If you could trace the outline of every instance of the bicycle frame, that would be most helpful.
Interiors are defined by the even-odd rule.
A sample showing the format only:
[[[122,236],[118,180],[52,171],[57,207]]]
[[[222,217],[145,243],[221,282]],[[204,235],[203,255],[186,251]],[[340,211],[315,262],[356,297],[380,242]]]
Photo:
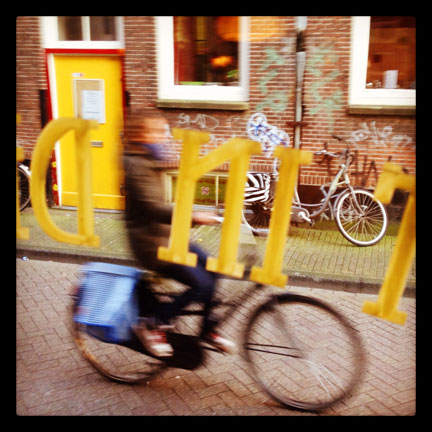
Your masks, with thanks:
[[[344,156],[345,160],[340,165],[339,170],[332,181],[329,186],[328,193],[323,190],[328,185],[322,185],[320,188],[324,196],[322,202],[317,204],[310,204],[302,203],[298,194],[297,186],[294,190],[293,210],[305,210],[308,214],[307,216],[310,220],[310,222],[318,217],[326,210],[331,199],[337,198],[340,194],[333,193],[338,189],[336,188],[346,185],[349,190],[353,193],[353,189],[350,183],[348,172],[350,164],[350,155],[348,149]],[[275,181],[277,181],[278,172],[277,169],[277,161],[275,158],[273,166],[273,176],[275,176]],[[310,215],[306,207],[321,207]],[[360,211],[361,210],[355,198],[354,200]]]
[[[337,188],[344,185],[349,189],[357,210],[362,214],[363,210],[357,201],[354,191],[350,183],[348,171],[351,161],[349,146],[340,156],[340,159],[344,159],[340,164],[339,170],[329,186],[328,192],[323,191],[326,185],[320,187],[324,197],[320,204],[305,204],[301,202],[296,186],[294,189],[294,196],[291,215],[299,222],[307,221],[311,223],[326,210],[331,199],[338,198],[339,194],[334,194]],[[264,154],[274,150],[274,146],[280,145],[289,146],[289,136],[283,131],[267,123],[266,115],[260,113],[256,113],[248,120],[247,129],[249,137],[253,140],[257,140],[263,145]],[[278,176],[277,163],[277,159],[274,159],[273,168],[273,177],[272,182],[277,182]],[[320,207],[315,211],[311,215],[306,207]],[[329,153],[325,144],[325,152],[320,154],[325,154],[335,158],[336,155]],[[268,200],[255,202],[272,202],[273,197]],[[340,141],[344,141],[339,137],[334,135],[332,136]],[[330,208],[333,216],[333,213],[331,206]]]
[[[319,204],[302,204],[298,196],[297,187],[294,192],[295,200],[293,204],[302,208],[305,206],[313,207],[321,206],[318,210],[308,216],[311,219],[315,219],[323,213],[327,208],[331,198],[336,198],[339,194],[334,194],[338,187],[345,185],[353,192],[353,189],[350,183],[348,172],[347,172],[350,164],[348,159],[349,155],[348,153],[345,163],[340,163],[340,168],[338,172],[330,184],[328,192],[325,194],[323,188],[326,186],[324,185],[320,188],[324,196],[323,202]],[[341,177],[343,179],[340,181]]]

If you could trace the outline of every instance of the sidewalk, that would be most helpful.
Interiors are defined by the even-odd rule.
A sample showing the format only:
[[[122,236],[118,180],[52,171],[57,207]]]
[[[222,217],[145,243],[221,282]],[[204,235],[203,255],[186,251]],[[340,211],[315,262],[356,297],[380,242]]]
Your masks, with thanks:
[[[395,245],[396,237],[387,235],[376,245],[369,247],[358,247],[346,241],[338,230],[324,230],[304,225],[304,227],[291,227],[285,250],[283,272],[289,275],[289,279],[293,284],[321,288],[341,289],[345,291],[377,293],[382,283]],[[30,228],[30,239],[16,241],[17,257],[61,260],[69,262],[104,261],[133,265],[133,258],[128,245],[123,213],[102,212],[96,211],[94,215],[95,233],[100,236],[100,248],[94,248],[57,242],[42,231],[35,218],[31,208],[26,208],[21,215],[21,225]],[[266,237],[256,237],[242,229],[240,239],[239,256],[238,261],[251,263],[250,255],[254,257],[254,264],[261,265],[265,250]],[[221,225],[216,226],[194,226],[191,231],[191,240],[199,244],[213,256],[217,256],[220,243]],[[73,233],[77,233],[77,215],[75,210],[51,209],[49,211],[54,223],[64,230]],[[416,282],[414,259],[404,294],[410,296],[414,295]]]
[[[282,407],[274,401],[257,385],[241,355],[226,356],[211,350],[202,349],[203,363],[195,366],[162,368],[148,384],[133,386],[114,383],[100,376],[79,354],[73,340],[70,289],[78,280],[81,262],[91,260],[118,262],[133,265],[132,257],[128,248],[123,218],[121,213],[95,213],[95,231],[101,238],[101,247],[97,249],[58,243],[42,232],[29,208],[22,215],[22,225],[30,228],[30,240],[17,240],[16,321],[16,412],[18,416],[39,415],[149,415],[172,416],[186,415],[247,416],[316,416],[316,413],[305,413]],[[351,397],[317,415],[338,416],[414,415],[416,411],[416,305],[415,292],[415,265],[411,271],[408,287],[398,307],[408,313],[407,322],[402,326],[365,314],[361,310],[365,301],[375,300],[396,240],[390,236],[371,248],[358,248],[345,241],[337,231],[326,231],[308,228],[292,228],[285,252],[285,270],[289,275],[289,291],[318,298],[332,304],[353,322],[362,337],[367,354],[367,371]],[[239,342],[246,317],[257,304],[251,300],[221,325],[221,333]],[[191,238],[216,256],[219,245],[220,227],[197,226],[192,230]],[[249,255],[262,256],[266,238],[256,238],[242,232],[239,259],[247,261]],[[76,233],[76,211],[50,209],[54,222],[64,230]],[[220,295],[227,298],[250,289],[248,283],[225,279],[218,288]],[[177,324],[182,333],[196,335],[199,322],[193,317],[182,317]],[[336,354],[342,351],[335,345]],[[270,289],[280,293],[279,287]]]
[[[17,258],[16,303],[16,413],[20,416],[78,416],[82,415],[131,416],[149,415],[170,416],[190,415],[197,416],[316,416],[316,413],[300,412],[279,405],[258,386],[241,354],[226,355],[206,349],[194,353],[203,363],[194,362],[161,369],[147,384],[129,385],[114,383],[104,378],[79,354],[73,339],[70,289],[78,280],[80,265],[53,261],[25,260]],[[376,299],[375,294],[353,293],[315,288],[290,286],[289,291],[304,295],[315,297],[332,304],[350,320],[361,334],[367,354],[367,368],[364,378],[350,397],[317,415],[324,416],[403,416],[416,414],[416,298],[402,297],[398,308],[408,314],[407,322],[402,326],[361,313],[363,302]],[[253,297],[221,324],[221,333],[239,343],[248,316],[261,299]],[[218,285],[218,291],[223,299],[245,294],[250,287],[250,283],[225,279]],[[177,333],[196,335],[199,330],[199,320],[192,316],[186,316],[176,320]],[[335,362],[344,351],[334,339]],[[280,292],[280,288],[273,288],[273,292]]]

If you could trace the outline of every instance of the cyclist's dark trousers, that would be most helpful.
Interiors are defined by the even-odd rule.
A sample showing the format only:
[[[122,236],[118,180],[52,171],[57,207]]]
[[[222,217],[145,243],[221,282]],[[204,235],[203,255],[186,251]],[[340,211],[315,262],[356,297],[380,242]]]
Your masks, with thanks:
[[[211,307],[211,302],[214,296],[217,278],[217,274],[207,271],[205,267],[207,258],[207,254],[201,249],[197,245],[191,244],[189,248],[190,251],[197,254],[197,267],[192,267],[176,264],[165,266],[159,273],[163,276],[176,280],[181,283],[191,287],[175,298],[174,302],[168,303],[161,303],[157,309],[155,314],[158,319],[165,323],[169,323],[171,319],[179,315],[182,309],[193,302],[198,302],[203,303],[204,315],[201,334],[205,334],[213,329],[217,323],[216,317],[212,314]]]

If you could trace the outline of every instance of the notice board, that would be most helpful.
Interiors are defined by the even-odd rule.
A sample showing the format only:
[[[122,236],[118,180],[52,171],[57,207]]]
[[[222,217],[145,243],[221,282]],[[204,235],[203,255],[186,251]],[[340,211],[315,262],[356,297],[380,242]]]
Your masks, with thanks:
[[[95,120],[101,124],[105,123],[105,103],[104,84],[104,80],[94,79],[78,79],[74,81],[75,111],[76,117],[88,120]]]

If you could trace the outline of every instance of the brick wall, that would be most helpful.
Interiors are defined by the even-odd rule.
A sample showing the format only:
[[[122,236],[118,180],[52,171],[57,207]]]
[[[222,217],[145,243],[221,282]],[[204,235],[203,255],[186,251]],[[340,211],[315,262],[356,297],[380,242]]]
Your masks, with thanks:
[[[415,116],[353,115],[347,114],[350,47],[351,17],[309,17],[305,42],[307,57],[303,91],[303,119],[307,124],[302,131],[302,149],[314,151],[320,150],[326,141],[331,151],[343,150],[344,146],[332,138],[333,133],[341,136],[349,142],[357,157],[351,171],[351,179],[355,184],[373,187],[384,163],[391,157],[394,162],[402,164],[411,173],[415,173]],[[287,131],[294,143],[293,127],[286,124],[295,118],[296,37],[294,17],[251,17],[250,52],[250,109],[245,111],[202,110],[194,109],[160,109],[173,127],[184,127],[210,131],[211,141],[204,151],[210,150],[233,136],[246,137],[246,123],[251,114],[261,111],[266,115],[269,123]],[[155,21],[153,17],[125,17],[126,54],[125,59],[126,86],[131,98],[131,106],[156,107],[157,97],[156,52],[154,37],[155,31]],[[300,184],[318,185],[330,181],[337,168],[337,162],[315,159],[311,166],[301,168]],[[251,169],[271,171],[271,160],[263,157],[253,157]],[[176,166],[178,158],[169,165]]]
[[[134,16],[130,17],[124,17],[125,47],[125,76],[126,88],[131,97],[131,106],[134,107],[146,108],[155,107],[157,95],[157,73],[156,54],[155,31],[155,19],[151,16]]]
[[[17,17],[16,22],[16,112],[21,114],[21,122],[16,128],[16,143],[24,148],[26,158],[30,158],[32,150],[40,133],[41,127],[40,90],[47,90],[47,85],[43,52],[40,41],[39,17]]]
[[[385,161],[391,156],[394,162],[402,164],[411,173],[415,173],[416,117],[408,116],[361,115],[347,115],[351,17],[321,17],[308,17],[305,43],[307,55],[303,96],[303,119],[307,124],[302,131],[302,149],[314,151],[321,149],[326,141],[329,145],[330,150],[337,151],[344,147],[331,138],[332,134],[337,134],[348,140],[358,155],[350,177],[358,184],[373,187]],[[246,123],[251,114],[260,111],[266,115],[269,123],[287,131],[294,142],[293,127],[286,124],[294,120],[295,104],[295,62],[296,38],[294,17],[254,17],[250,18],[251,25],[250,44],[250,110],[244,111],[181,109],[161,109],[172,127],[183,127],[209,131],[211,135],[211,141],[203,150],[208,151],[224,142],[232,136],[246,137]],[[17,67],[16,96],[17,110],[22,116],[22,122],[17,127],[17,142],[25,148],[28,158],[41,130],[39,91],[46,89],[45,64],[40,41],[38,17],[18,17],[16,23]],[[155,17],[124,17],[125,49],[124,69],[125,88],[129,94],[131,107],[157,107],[157,75],[155,29]],[[310,166],[301,168],[300,184],[317,185],[329,180],[337,168],[336,162],[332,161],[330,165],[317,159]],[[271,161],[263,157],[253,157],[251,169],[271,171]],[[180,148],[179,143],[176,148],[177,153],[168,166],[177,167]]]

